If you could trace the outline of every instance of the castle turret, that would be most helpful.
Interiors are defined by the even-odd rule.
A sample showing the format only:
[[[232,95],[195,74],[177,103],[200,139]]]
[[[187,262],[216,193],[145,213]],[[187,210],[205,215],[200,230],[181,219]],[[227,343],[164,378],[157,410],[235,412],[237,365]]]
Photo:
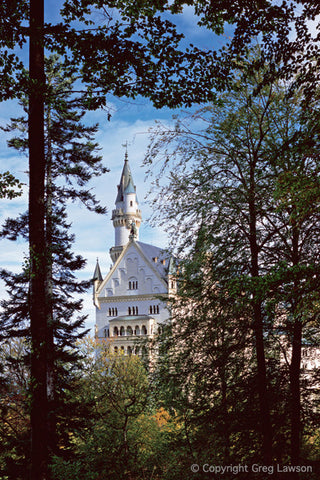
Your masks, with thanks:
[[[135,224],[136,234],[136,239],[139,240],[139,229],[141,222],[141,212],[138,206],[136,191],[129,165],[127,152],[126,152],[124,165],[117,194],[116,203],[115,201],[116,208],[112,212],[112,218],[115,231],[115,245],[110,250],[110,255],[114,263],[119,256],[124,246],[128,243],[133,222]]]

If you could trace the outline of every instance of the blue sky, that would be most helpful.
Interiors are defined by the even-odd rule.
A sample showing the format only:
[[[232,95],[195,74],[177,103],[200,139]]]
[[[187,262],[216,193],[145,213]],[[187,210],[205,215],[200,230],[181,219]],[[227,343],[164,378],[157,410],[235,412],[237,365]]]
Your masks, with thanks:
[[[128,156],[142,212],[143,222],[140,231],[140,240],[163,247],[168,245],[170,241],[161,229],[149,227],[147,220],[152,212],[145,196],[149,186],[145,178],[145,171],[141,166],[147,147],[149,135],[147,130],[154,125],[155,119],[170,124],[173,112],[168,109],[156,110],[145,98],[134,101],[109,97],[109,103],[112,113],[111,121],[107,121],[107,112],[103,111],[92,112],[87,115],[87,122],[92,123],[99,122],[99,131],[96,138],[100,145],[105,165],[110,168],[110,172],[92,182],[90,186],[102,203],[108,207],[107,216],[99,216],[89,212],[80,204],[71,204],[69,210],[69,217],[72,222],[72,230],[76,236],[74,251],[87,259],[87,267],[78,274],[80,279],[91,278],[98,256],[103,274],[107,273],[111,263],[108,252],[114,241],[114,233],[112,223],[110,218],[116,196],[116,191],[123,165],[125,150],[122,145],[128,141]],[[197,27],[192,7],[187,7],[178,19],[178,27],[186,36],[184,43],[191,43],[203,49],[220,48],[224,45],[231,34],[232,30],[229,26],[225,35],[218,37],[207,31]],[[27,159],[13,151],[9,150],[6,145],[7,135],[0,133],[0,171],[9,170],[27,184]],[[0,266],[16,272],[20,271],[24,256],[27,251],[27,245],[21,242],[10,242],[2,239],[0,253]],[[9,216],[13,217],[27,209],[27,188],[26,186],[23,196],[12,201],[0,200],[0,223]],[[59,10],[62,0],[45,0],[45,9],[46,21],[54,23],[59,21]],[[0,125],[5,125],[10,117],[18,114],[16,102],[0,103]],[[84,297],[84,312],[89,315],[87,326],[92,328],[96,319],[90,291]],[[1,298],[5,295],[3,285],[0,284]],[[316,31],[315,24],[310,24],[311,30]],[[27,61],[26,49],[21,53]]]
[[[74,251],[87,259],[87,267],[78,274],[80,279],[91,278],[98,257],[103,275],[109,271],[110,266],[109,249],[114,243],[114,231],[110,217],[115,201],[117,188],[123,165],[125,150],[122,145],[128,141],[128,155],[142,213],[143,221],[140,231],[140,241],[166,247],[170,241],[161,229],[149,227],[147,220],[151,213],[151,209],[145,197],[149,185],[145,178],[145,170],[141,167],[146,150],[149,136],[148,131],[157,119],[169,123],[174,112],[167,109],[157,110],[145,99],[134,100],[109,98],[112,115],[111,121],[107,121],[107,112],[103,111],[91,112],[86,116],[89,123],[99,122],[99,131],[96,138],[100,146],[105,165],[110,168],[110,172],[90,184],[97,197],[108,209],[107,215],[101,216],[88,212],[84,207],[76,203],[69,206],[69,218],[72,223],[72,230],[76,236]],[[27,183],[27,159],[6,146],[7,135],[2,133],[0,137],[0,171],[9,170],[21,180]],[[188,7],[179,18],[179,27],[186,35],[186,41],[206,49],[212,48],[213,36],[204,30],[197,28],[192,8]],[[16,272],[20,271],[28,249],[27,245],[21,241],[13,242],[1,240],[0,263],[1,267]],[[0,207],[0,222],[9,217],[14,217],[27,209],[27,185],[22,197],[11,201],[1,200]],[[0,125],[4,126],[11,117],[19,114],[16,102],[0,103]],[[59,20],[59,6],[62,0],[45,0],[45,10],[46,20],[54,23]],[[87,326],[94,327],[95,314],[90,291],[84,296],[84,313],[89,315]],[[225,42],[226,37],[218,38],[214,37],[215,45],[219,48]],[[0,284],[1,298],[5,297],[4,286]],[[27,53],[26,48],[21,54],[27,62]]]

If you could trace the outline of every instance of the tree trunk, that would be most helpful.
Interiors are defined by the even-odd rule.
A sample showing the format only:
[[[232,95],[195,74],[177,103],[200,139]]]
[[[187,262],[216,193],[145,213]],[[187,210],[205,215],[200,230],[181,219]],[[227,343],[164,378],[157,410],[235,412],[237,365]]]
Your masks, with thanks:
[[[53,199],[52,162],[53,162],[52,155],[51,128],[51,110],[49,105],[47,105],[46,112],[46,166],[45,189],[45,221],[46,259],[46,281],[47,323],[47,384],[48,406],[48,445],[50,454],[56,454],[57,441],[56,436],[56,385],[55,362],[54,327],[53,304],[53,255],[52,251],[53,233],[53,211],[52,207]],[[47,79],[48,85],[51,79]]]
[[[29,58],[30,81],[29,102],[29,130],[28,134],[29,150],[29,237],[30,259],[30,296],[29,301],[31,329],[31,427],[32,434],[31,451],[31,480],[45,480],[47,476],[47,464],[48,460],[47,445],[47,351],[47,316],[45,284],[46,277],[45,272],[46,263],[44,219],[45,215],[44,196],[45,166],[44,137],[44,94],[45,82],[43,37],[44,7],[43,0],[30,0],[30,35]]]
[[[300,295],[298,281],[294,280],[292,310],[294,322],[293,326],[292,349],[292,355],[290,369],[290,412],[291,434],[291,465],[299,465],[301,440],[301,409],[300,386],[301,351],[302,335],[302,324],[300,318],[298,305]],[[299,228],[294,218],[296,214],[296,209],[294,208],[293,216],[292,239],[292,262],[293,266],[297,266],[299,263]],[[292,478],[298,478],[298,474],[294,474]]]
[[[301,353],[302,329],[302,325],[299,319],[295,319],[293,334],[292,352],[292,356],[290,368],[290,381],[291,403],[291,410],[290,414],[291,420],[291,465],[299,465],[300,457],[301,431],[301,418],[300,420],[301,412],[300,385],[300,375]]]
[[[262,305],[260,300],[256,291],[253,291],[252,305],[253,315],[253,328],[255,339],[255,343],[257,363],[257,388],[259,399],[259,404],[261,424],[262,442],[262,455],[265,465],[269,465],[272,461],[272,429],[270,413],[270,409],[268,395],[266,366],[265,355],[263,331],[263,324]],[[248,203],[249,209],[249,235],[251,262],[251,277],[258,280],[259,274],[259,250],[257,238],[257,224],[256,201],[255,164],[253,160],[250,166],[250,176],[249,199]]]

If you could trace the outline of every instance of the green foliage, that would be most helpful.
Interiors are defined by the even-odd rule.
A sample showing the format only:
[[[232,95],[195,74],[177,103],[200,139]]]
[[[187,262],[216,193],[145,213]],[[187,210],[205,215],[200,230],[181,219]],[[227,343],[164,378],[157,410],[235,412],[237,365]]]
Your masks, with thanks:
[[[0,341],[0,359],[1,363],[0,376],[0,415],[1,419],[0,430],[0,440],[1,444],[0,457],[0,479],[23,479],[29,469],[29,448],[30,426],[28,388],[29,376],[29,372],[25,365],[24,359],[27,354],[28,347],[25,341],[20,339]]]
[[[224,461],[258,461],[261,442],[262,419],[266,411],[258,407],[258,392],[261,404],[262,371],[265,367],[265,396],[269,401],[273,435],[273,459],[284,462],[290,455],[287,439],[291,427],[291,447],[298,444],[296,432],[309,427],[315,402],[307,386],[313,384],[313,375],[301,376],[299,356],[303,344],[319,344],[319,207],[318,129],[313,123],[318,117],[318,105],[313,101],[308,114],[302,106],[300,93],[289,100],[284,86],[277,81],[264,86],[261,82],[268,65],[260,72],[252,74],[249,64],[234,74],[238,78],[232,90],[218,95],[218,104],[205,106],[192,117],[178,118],[173,129],[157,124],[145,162],[159,172],[152,187],[155,210],[154,219],[172,233],[172,244],[183,258],[179,278],[179,297],[172,302],[173,322],[160,338],[161,351],[158,380],[164,395],[165,406],[190,411],[191,424],[199,426],[201,442],[213,443]],[[292,347],[292,358],[282,356]],[[298,422],[302,409],[304,426]]]
[[[86,260],[72,252],[73,236],[70,232],[66,210],[68,201],[81,201],[89,210],[105,214],[105,210],[86,186],[90,179],[106,172],[107,168],[103,166],[97,143],[93,140],[98,126],[84,125],[83,120],[85,109],[83,98],[72,93],[72,87],[76,79],[70,72],[63,71],[57,55],[46,60],[46,72],[50,89],[45,110],[45,148],[46,156],[45,199],[45,232],[46,248],[37,255],[31,245],[29,256],[24,260],[23,271],[19,274],[1,270],[0,274],[5,283],[10,298],[1,301],[1,338],[9,339],[18,337],[30,339],[30,283],[44,262],[47,266],[46,279],[47,294],[46,301],[46,335],[41,338],[37,348],[29,349],[29,353],[37,353],[41,347],[46,347],[48,368],[47,381],[48,395],[50,399],[49,425],[51,429],[49,437],[51,452],[56,450],[59,439],[64,439],[62,421],[68,423],[70,414],[65,393],[66,387],[73,377],[71,364],[75,365],[79,357],[75,341],[85,335],[84,326],[85,316],[81,314],[83,299],[74,298],[74,294],[83,294],[90,287],[90,282],[76,280],[75,272],[84,266]],[[4,129],[15,134],[9,141],[9,146],[28,155],[27,117],[12,118],[10,125]],[[14,219],[7,219],[2,229],[1,235],[14,241],[20,238],[27,241],[29,237],[29,218],[27,212]],[[21,103],[27,115],[28,112],[28,100],[22,97]],[[40,383],[34,378],[28,385],[29,391]],[[29,461],[30,453],[27,447],[25,453],[25,462]],[[59,428],[55,431],[56,420],[59,419]],[[30,359],[26,356],[28,368]],[[40,304],[44,304],[43,297]]]
[[[14,198],[22,195],[22,185],[18,179],[14,177],[11,173],[7,171],[7,172],[0,173],[0,198],[5,198],[12,199]]]
[[[164,409],[155,410],[151,406],[151,385],[146,371],[139,357],[135,356],[127,357],[110,353],[107,343],[95,342],[87,339],[79,346],[84,354],[83,367],[79,372],[79,376],[69,390],[69,401],[86,408],[87,414],[67,430],[68,443],[60,445],[60,455],[54,458],[52,466],[53,478],[77,479],[81,470],[81,478],[87,480],[107,477],[111,479],[122,478],[161,478],[167,465],[171,438],[178,428]]]

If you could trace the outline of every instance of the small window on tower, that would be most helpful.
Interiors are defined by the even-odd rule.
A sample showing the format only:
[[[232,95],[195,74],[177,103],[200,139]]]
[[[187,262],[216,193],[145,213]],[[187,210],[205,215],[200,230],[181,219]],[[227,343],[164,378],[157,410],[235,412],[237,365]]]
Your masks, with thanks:
[[[132,208],[133,204],[133,201],[130,201],[130,205]]]

